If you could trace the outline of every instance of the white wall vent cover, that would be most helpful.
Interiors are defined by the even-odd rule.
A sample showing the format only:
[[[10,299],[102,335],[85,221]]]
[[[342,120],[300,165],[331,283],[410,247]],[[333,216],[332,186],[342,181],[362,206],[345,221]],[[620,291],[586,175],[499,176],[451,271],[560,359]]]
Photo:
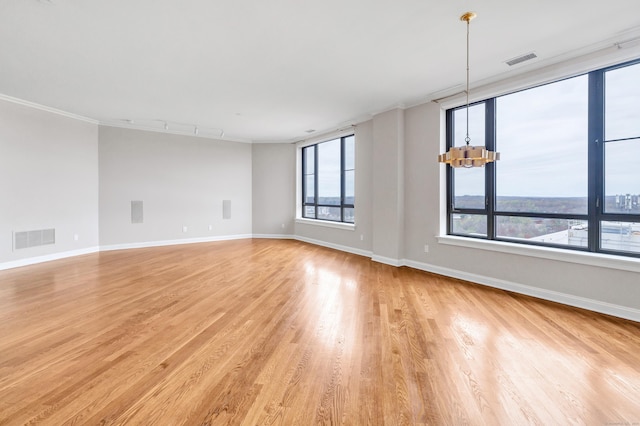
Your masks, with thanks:
[[[223,200],[223,219],[231,219],[231,200]]]
[[[14,250],[22,249],[45,245],[55,244],[55,229],[50,229],[34,230],[30,231],[14,232]]]
[[[131,222],[132,224],[136,224],[143,223],[143,201],[131,201]]]

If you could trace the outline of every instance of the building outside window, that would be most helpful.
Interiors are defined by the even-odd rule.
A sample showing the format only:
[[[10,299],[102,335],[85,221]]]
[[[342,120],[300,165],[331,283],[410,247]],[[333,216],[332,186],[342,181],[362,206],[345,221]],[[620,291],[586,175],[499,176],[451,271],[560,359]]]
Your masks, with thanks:
[[[355,223],[355,135],[350,135],[307,146],[302,149],[302,218],[339,222]]]
[[[488,149],[501,152],[501,160],[481,168],[447,168],[448,234],[483,239],[507,241],[588,251],[640,257],[640,60],[603,69],[552,83],[474,103],[469,107],[469,131],[472,145],[486,145]],[[447,110],[447,147],[464,145],[466,126],[466,107]]]

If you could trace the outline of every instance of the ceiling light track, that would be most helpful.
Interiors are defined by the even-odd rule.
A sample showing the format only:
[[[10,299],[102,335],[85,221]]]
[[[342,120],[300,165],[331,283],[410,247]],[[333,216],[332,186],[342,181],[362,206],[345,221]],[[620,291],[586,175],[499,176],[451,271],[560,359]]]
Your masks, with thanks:
[[[178,122],[162,119],[144,120],[120,119],[121,122],[126,123],[126,127],[131,127],[138,128],[142,130],[147,130],[162,131],[177,134],[189,134],[202,137],[213,137],[221,139],[225,137],[225,133],[224,129],[215,127],[202,126],[198,124]]]

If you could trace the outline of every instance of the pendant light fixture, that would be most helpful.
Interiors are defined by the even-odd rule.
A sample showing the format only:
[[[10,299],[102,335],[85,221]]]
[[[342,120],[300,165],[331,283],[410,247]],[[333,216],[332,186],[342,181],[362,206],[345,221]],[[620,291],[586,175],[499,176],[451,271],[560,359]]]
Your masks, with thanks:
[[[498,152],[491,151],[487,150],[485,146],[474,146],[470,145],[469,126],[469,35],[470,21],[477,16],[475,12],[467,12],[460,17],[460,21],[466,21],[467,25],[466,62],[467,60],[466,77],[466,130],[465,145],[460,147],[452,147],[445,153],[439,155],[438,160],[442,163],[448,164],[455,168],[462,167],[468,168],[475,167],[482,167],[488,163],[499,160],[500,156]]]

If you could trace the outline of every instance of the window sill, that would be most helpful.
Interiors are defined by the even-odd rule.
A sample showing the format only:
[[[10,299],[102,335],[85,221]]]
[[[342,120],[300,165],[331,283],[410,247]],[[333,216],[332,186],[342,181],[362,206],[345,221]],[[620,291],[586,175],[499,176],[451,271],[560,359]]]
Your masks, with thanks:
[[[348,223],[327,221],[321,220],[302,218],[296,218],[296,223],[304,224],[321,226],[326,227],[337,229],[347,230],[354,231],[356,228],[355,224]]]
[[[565,249],[546,247],[532,246],[523,244],[467,238],[447,235],[435,236],[440,244],[450,245],[505,253],[567,262],[634,272],[640,272],[640,259],[604,254],[575,251]]]

